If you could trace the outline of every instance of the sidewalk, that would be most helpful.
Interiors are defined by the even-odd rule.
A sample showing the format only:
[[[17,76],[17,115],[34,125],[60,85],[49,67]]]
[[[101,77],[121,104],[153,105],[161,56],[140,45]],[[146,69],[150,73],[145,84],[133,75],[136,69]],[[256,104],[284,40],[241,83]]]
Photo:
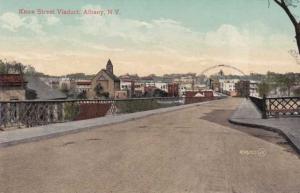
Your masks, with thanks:
[[[171,107],[132,113],[116,115],[111,115],[103,117],[91,119],[61,123],[47,125],[29,128],[0,132],[0,147],[4,147],[17,144],[51,138],[67,134],[75,133],[86,130],[96,128],[107,125],[120,123],[137,119],[145,117],[152,115],[174,111],[182,109],[187,108],[193,107],[208,103],[215,101],[213,99],[212,101],[176,106]]]
[[[237,110],[232,115],[229,120],[231,123],[238,124],[246,126],[254,127],[258,127],[264,129],[273,131],[278,133],[285,137],[296,150],[300,155],[300,119],[299,117],[287,118],[273,118],[263,119],[261,118],[261,114],[255,106],[250,100],[245,99],[241,104]]]

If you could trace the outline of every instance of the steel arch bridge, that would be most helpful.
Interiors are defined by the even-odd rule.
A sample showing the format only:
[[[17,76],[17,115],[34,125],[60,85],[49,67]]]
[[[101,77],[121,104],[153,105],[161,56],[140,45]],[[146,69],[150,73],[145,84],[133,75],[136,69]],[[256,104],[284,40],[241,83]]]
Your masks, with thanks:
[[[219,68],[222,67],[229,68],[234,70],[237,71],[243,75],[246,75],[243,71],[233,66],[225,64],[218,64],[220,65],[215,65],[207,68],[202,71],[201,74],[202,75],[203,75],[207,72],[213,69]]]

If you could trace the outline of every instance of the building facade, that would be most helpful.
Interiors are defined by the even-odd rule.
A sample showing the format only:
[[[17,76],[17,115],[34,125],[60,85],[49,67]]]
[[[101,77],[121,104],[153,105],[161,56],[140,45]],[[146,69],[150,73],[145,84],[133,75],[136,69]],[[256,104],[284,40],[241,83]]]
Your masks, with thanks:
[[[227,94],[231,96],[235,96],[237,95],[236,84],[241,80],[239,79],[219,79],[220,87],[220,92]]]
[[[250,94],[250,81],[246,80],[242,80],[240,81],[235,84],[235,88],[237,93],[237,96],[242,97],[248,97]]]
[[[250,80],[249,87],[249,95],[252,96],[258,97],[259,95],[258,90],[258,86],[260,83],[260,81],[258,81]]]
[[[26,98],[26,91],[25,93],[26,82],[23,77],[19,74],[0,74],[0,101],[4,101],[21,100],[25,100]]]
[[[113,69],[113,65],[110,59],[108,61],[105,69],[100,70],[91,81],[91,89],[88,93],[88,98],[93,99],[104,98],[102,97],[109,98],[113,98],[115,97],[115,93],[116,91],[120,91],[120,79],[115,75],[114,74]]]
[[[179,85],[176,83],[171,83],[169,84],[168,85],[168,97],[178,97],[179,95]]]
[[[83,92],[87,93],[91,91],[91,81],[89,80],[78,80],[74,81],[76,82],[75,92],[78,93],[83,93]]]

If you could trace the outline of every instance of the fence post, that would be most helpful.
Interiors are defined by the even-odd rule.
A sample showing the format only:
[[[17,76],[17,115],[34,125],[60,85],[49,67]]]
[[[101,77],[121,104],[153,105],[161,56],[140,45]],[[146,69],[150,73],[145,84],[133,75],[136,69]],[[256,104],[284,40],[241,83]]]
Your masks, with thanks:
[[[262,119],[267,119],[267,114],[266,109],[267,111],[266,104],[266,95],[263,95],[262,102]]]

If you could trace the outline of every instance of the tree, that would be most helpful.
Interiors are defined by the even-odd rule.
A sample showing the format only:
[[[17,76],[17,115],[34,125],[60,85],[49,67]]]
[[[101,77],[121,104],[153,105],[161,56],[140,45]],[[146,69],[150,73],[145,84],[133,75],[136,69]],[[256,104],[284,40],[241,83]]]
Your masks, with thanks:
[[[0,74],[2,74],[6,73],[6,67],[5,63],[1,60],[0,61]]]
[[[300,87],[298,87],[293,90],[294,96],[300,96]]]
[[[102,97],[106,98],[105,99],[109,98],[109,93],[107,92],[103,92],[102,95]]]
[[[296,78],[294,74],[292,73],[288,73],[286,74],[282,74],[278,75],[277,80],[276,79],[277,84],[280,88],[280,90],[286,92],[287,90],[287,95],[290,96],[291,92],[292,85],[293,86],[294,86],[296,82]]]
[[[25,74],[28,75],[35,75],[37,73],[34,67],[30,65],[29,65],[27,66],[26,66],[25,70]]]
[[[25,68],[25,66],[23,64],[15,62],[16,61],[10,62],[3,62],[1,59],[0,62],[0,72],[1,74],[16,73],[23,73]]]
[[[271,88],[269,84],[266,82],[264,81],[259,84],[258,85],[258,92],[260,97],[263,97],[261,96],[265,95],[267,96],[271,90]]]
[[[17,74],[22,74],[34,76],[49,76],[39,72],[37,72],[33,66],[29,65],[25,65],[19,62],[13,61],[8,61],[2,62],[4,61],[0,59],[0,74],[10,74],[8,73]]]
[[[87,99],[87,94],[85,90],[84,90],[77,95],[77,99]]]
[[[25,93],[27,101],[28,100],[33,100],[37,98],[37,94],[35,90],[31,89],[26,89]]]
[[[274,0],[274,2],[280,6],[284,11],[287,15],[292,23],[294,27],[296,36],[295,37],[297,42],[298,50],[299,55],[300,53],[300,21],[297,21],[296,17],[293,14],[290,9],[290,7],[297,7],[297,3],[299,3],[300,1],[298,0]]]
[[[104,92],[104,90],[101,84],[99,83],[95,86],[94,91],[96,93],[96,97],[97,96],[101,98],[109,98],[109,93],[108,92]]]
[[[96,95],[96,96],[101,97],[102,91],[103,93],[103,88],[101,84],[99,83],[95,86],[94,91]]]
[[[155,89],[153,93],[153,96],[151,97],[167,97],[168,93],[160,89]]]
[[[151,78],[156,77],[158,76],[155,74],[149,74],[148,77],[153,77]]]

